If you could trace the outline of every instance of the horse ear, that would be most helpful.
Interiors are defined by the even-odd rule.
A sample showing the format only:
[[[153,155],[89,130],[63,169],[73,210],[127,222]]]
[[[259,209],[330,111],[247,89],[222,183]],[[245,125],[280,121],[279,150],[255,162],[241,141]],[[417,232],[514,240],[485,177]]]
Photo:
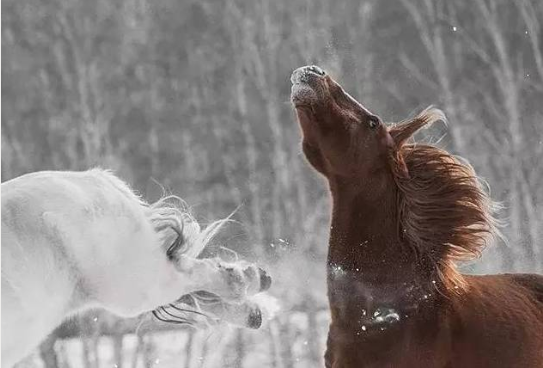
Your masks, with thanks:
[[[432,124],[437,121],[447,122],[443,112],[430,106],[424,110],[412,119],[406,121],[394,126],[389,129],[389,133],[397,149],[404,145],[416,132],[422,128]]]

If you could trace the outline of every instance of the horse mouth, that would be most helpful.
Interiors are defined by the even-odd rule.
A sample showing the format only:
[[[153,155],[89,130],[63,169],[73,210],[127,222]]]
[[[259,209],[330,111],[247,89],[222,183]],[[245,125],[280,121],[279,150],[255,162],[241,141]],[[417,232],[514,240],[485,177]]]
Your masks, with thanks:
[[[318,102],[320,93],[327,78],[326,72],[318,66],[311,65],[298,68],[292,74],[290,79],[292,84],[291,93],[291,100],[295,108],[309,108],[317,102]]]

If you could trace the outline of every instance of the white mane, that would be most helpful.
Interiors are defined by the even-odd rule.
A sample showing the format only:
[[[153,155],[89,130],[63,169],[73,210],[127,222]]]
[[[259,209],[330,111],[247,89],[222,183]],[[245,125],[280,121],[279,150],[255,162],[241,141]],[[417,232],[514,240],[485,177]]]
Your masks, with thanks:
[[[93,169],[85,172],[39,172],[25,175],[2,184],[2,366],[10,366],[28,354],[47,334],[70,315],[92,307],[100,307],[120,316],[132,316],[151,311],[168,311],[181,296],[203,291],[216,295],[217,301],[224,306],[233,301],[241,307],[222,308],[214,317],[257,329],[261,322],[260,309],[245,298],[269,287],[270,279],[265,273],[254,265],[242,262],[227,264],[216,259],[200,259],[196,258],[228,219],[216,221],[202,231],[196,220],[190,215],[184,202],[177,196],[165,197],[152,204],[148,204],[131,190],[128,185],[107,170]]]

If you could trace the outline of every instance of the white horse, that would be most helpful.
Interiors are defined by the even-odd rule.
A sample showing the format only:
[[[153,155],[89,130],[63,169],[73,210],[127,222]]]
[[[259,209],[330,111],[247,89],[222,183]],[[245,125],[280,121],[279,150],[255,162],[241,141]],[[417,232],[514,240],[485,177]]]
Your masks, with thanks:
[[[68,317],[89,308],[100,307],[120,316],[134,316],[151,310],[158,319],[174,322],[187,322],[187,318],[178,316],[180,302],[201,306],[205,310],[207,305],[210,313],[229,322],[255,328],[261,325],[261,315],[258,306],[248,301],[247,297],[269,288],[271,280],[264,271],[249,263],[225,263],[215,259],[196,258],[225,221],[217,221],[201,231],[199,225],[182,207],[164,199],[149,205],[141,199],[121,180],[108,171],[94,169],[84,172],[35,172],[1,184],[2,236],[1,287],[2,301],[2,367],[10,367],[28,354],[57,326]],[[215,294],[215,303],[197,303],[207,295]]]

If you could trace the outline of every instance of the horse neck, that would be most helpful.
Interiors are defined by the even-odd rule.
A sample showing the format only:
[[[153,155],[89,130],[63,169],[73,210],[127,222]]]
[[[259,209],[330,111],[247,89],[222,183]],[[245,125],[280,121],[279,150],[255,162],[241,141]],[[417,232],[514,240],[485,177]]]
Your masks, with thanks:
[[[387,328],[389,324],[380,322],[378,316],[382,314],[403,320],[414,315],[424,315],[428,317],[435,308],[438,296],[435,292],[436,282],[419,263],[410,249],[400,238],[398,223],[397,192],[393,185],[377,192],[365,190],[371,188],[351,188],[331,183],[333,206],[328,259],[329,263],[328,272],[329,299],[334,329],[341,329],[356,340],[363,335],[358,324],[363,324],[365,330]],[[346,294],[340,290],[350,290]],[[357,325],[351,321],[359,321]]]
[[[393,183],[372,188],[363,184],[356,186],[346,184],[339,181],[330,182],[333,204],[329,248],[329,262],[351,269],[361,269],[374,272],[378,272],[382,267],[388,270],[387,263],[398,267],[404,257],[402,244],[399,235],[397,201],[397,189]]]

